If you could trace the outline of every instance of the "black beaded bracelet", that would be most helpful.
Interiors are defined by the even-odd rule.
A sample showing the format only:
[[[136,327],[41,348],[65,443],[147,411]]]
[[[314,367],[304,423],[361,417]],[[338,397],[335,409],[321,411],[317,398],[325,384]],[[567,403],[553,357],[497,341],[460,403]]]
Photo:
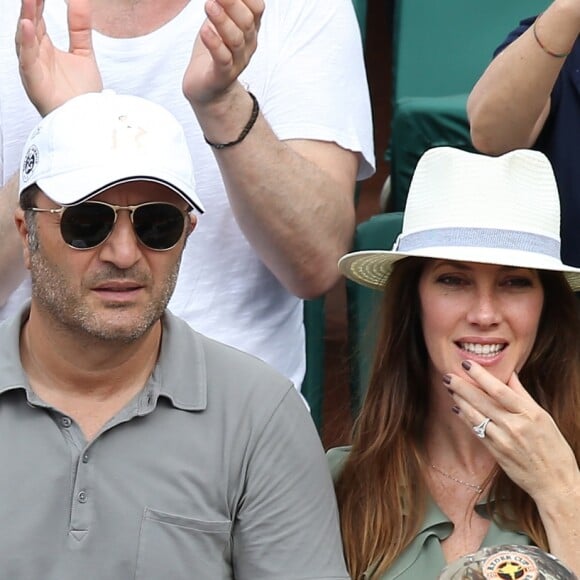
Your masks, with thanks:
[[[208,140],[204,134],[204,139],[207,144],[214,148],[219,150],[236,145],[243,141],[250,131],[254,125],[257,119],[259,112],[259,104],[257,99],[249,90],[248,92],[253,102],[253,106],[250,118],[248,122],[243,129],[237,139],[226,143],[214,143]]]

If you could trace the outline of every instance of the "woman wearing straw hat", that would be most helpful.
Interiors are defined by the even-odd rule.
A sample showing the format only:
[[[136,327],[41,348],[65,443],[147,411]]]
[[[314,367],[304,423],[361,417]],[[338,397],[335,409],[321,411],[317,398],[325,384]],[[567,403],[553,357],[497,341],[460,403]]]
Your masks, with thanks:
[[[564,265],[560,259],[558,194],[551,166],[542,153],[519,150],[496,158],[445,148],[428,150],[417,165],[407,202],[403,230],[392,251],[357,252],[341,258],[339,270],[353,281],[384,291],[383,309],[374,364],[365,400],[354,429],[352,447],[330,450],[329,461],[335,477],[346,556],[352,578],[418,580],[433,578],[446,563],[483,547],[504,544],[535,545],[554,554],[578,574],[580,568],[580,321],[574,291],[580,289],[580,270]]]

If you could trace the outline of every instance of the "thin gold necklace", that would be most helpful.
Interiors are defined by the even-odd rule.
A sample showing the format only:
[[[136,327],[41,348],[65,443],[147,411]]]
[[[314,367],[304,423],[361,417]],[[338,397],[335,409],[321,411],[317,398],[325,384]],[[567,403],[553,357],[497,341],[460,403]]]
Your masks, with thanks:
[[[434,464],[431,464],[431,468],[450,480],[469,488],[474,490],[479,494],[483,493],[483,488],[481,485],[468,482],[455,477],[452,475],[446,472],[439,467]]]

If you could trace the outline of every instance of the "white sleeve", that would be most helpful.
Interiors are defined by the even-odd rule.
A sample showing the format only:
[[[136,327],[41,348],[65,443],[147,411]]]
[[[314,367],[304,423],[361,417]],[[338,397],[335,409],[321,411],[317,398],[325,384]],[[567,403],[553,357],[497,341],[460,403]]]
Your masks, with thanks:
[[[362,153],[362,159],[359,169],[359,180],[368,177],[375,169],[371,106],[359,26],[351,0],[270,0],[267,4],[258,42],[275,52],[266,68],[269,72],[264,87],[265,101],[262,105],[264,115],[280,139],[314,139],[337,142],[341,147]]]

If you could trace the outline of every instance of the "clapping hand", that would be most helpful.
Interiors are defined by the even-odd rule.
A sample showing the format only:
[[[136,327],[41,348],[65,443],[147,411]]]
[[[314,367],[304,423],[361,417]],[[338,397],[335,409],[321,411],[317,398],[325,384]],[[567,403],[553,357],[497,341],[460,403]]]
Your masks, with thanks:
[[[206,104],[225,95],[248,64],[257,47],[257,37],[264,6],[264,0],[207,0],[205,4],[206,18],[195,41],[190,62],[183,79],[183,92],[191,103]]]
[[[68,0],[69,51],[66,52],[56,49],[47,33],[43,16],[44,0],[22,0],[21,12],[15,38],[22,82],[29,97],[40,113],[45,115],[68,100],[78,95],[102,89],[102,81],[93,50],[92,44],[89,0]]]

